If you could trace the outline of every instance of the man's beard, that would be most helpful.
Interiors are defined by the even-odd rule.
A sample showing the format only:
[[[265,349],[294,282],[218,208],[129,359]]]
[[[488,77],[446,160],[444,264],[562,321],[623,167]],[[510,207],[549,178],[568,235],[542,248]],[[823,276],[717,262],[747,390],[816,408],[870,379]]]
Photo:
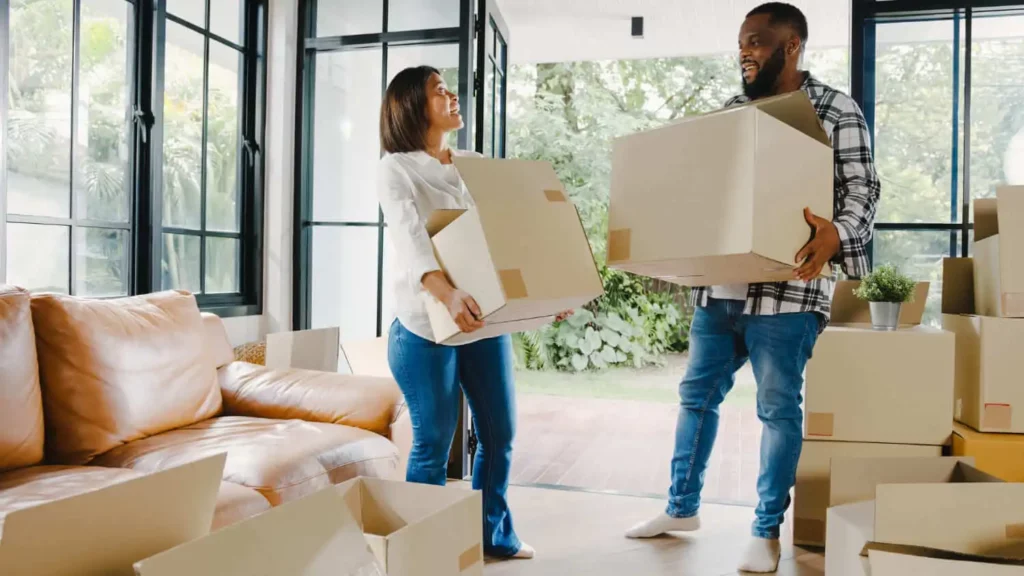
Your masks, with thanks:
[[[767,96],[774,95],[778,80],[785,66],[786,61],[785,56],[784,47],[780,46],[769,58],[759,70],[753,81],[749,83],[743,77],[743,90],[746,97],[752,100],[760,99]]]

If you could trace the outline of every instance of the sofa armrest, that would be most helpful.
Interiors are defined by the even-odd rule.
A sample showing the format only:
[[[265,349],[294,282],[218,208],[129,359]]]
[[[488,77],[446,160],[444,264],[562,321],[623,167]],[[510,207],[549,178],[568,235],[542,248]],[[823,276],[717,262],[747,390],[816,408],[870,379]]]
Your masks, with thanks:
[[[352,426],[390,437],[393,423],[401,420],[404,404],[401,392],[394,380],[387,378],[356,376],[296,369],[278,370],[241,362],[232,362],[218,370],[225,414],[276,419],[295,419]]]

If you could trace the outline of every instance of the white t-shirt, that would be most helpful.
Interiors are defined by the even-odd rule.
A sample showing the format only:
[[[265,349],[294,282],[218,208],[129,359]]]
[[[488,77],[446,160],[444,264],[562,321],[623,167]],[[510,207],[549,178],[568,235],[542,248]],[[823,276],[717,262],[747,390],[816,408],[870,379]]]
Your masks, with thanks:
[[[422,278],[427,273],[440,270],[426,226],[430,214],[436,209],[469,209],[475,204],[453,164],[444,164],[423,151],[385,155],[378,163],[377,186],[378,197],[394,251],[393,282],[389,289],[393,290],[397,318],[407,330],[425,339],[433,340],[433,332],[427,315]],[[482,157],[479,153],[452,149],[452,156]]]
[[[711,286],[709,296],[716,299],[725,300],[740,300],[744,301],[747,299],[749,284],[732,284],[728,285]]]

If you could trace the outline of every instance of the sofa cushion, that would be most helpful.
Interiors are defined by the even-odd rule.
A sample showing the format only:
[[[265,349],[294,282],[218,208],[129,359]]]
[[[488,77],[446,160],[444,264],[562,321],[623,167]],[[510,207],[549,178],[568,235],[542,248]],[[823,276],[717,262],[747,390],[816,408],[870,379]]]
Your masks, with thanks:
[[[107,300],[90,300],[58,295],[39,295],[32,297],[32,314],[35,325],[46,426],[46,452],[49,460],[58,464],[81,464],[119,445],[210,418],[220,412],[222,401],[212,354],[208,350],[203,322],[193,296],[171,291],[136,297]]]
[[[36,464],[42,461],[44,452],[44,420],[29,294],[22,289],[0,285],[0,471]]]
[[[142,476],[142,473],[127,469],[92,466],[35,466],[0,474],[0,535],[5,516],[11,512],[58,499],[78,495]],[[228,482],[221,482],[212,529],[223,527],[270,509],[270,503],[256,491]]]
[[[313,423],[297,420],[277,420],[243,417],[220,417],[124,445],[96,459],[95,464],[129,468],[139,471],[157,471],[199,458],[224,452],[228,454],[223,479],[257,490],[275,506],[358,476],[395,477],[398,463],[397,449],[389,440],[372,432],[341,425]]]

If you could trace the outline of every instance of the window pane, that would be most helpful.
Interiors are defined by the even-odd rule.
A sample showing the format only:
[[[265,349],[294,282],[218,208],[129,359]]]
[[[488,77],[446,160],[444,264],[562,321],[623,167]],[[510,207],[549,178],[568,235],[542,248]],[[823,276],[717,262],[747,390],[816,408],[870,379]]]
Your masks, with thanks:
[[[459,53],[457,44],[442,44],[444,45],[410,46],[389,48],[387,70],[389,83],[402,69],[423,65],[428,65],[438,69],[450,91],[457,94],[459,90]],[[449,133],[448,142],[449,146],[455,147],[457,142],[457,130]]]
[[[1024,85],[1021,81],[1024,76],[1024,16],[977,18],[973,19],[970,182],[972,198],[993,197],[997,187],[1005,184],[1024,185]]]
[[[64,226],[53,226],[7,223],[7,282],[34,291],[68,293],[70,282],[69,228]]]
[[[206,255],[206,293],[237,293],[241,290],[239,284],[240,258],[240,241],[235,239],[210,237],[206,239],[207,246]]]
[[[399,31],[457,27],[460,25],[460,0],[390,0],[388,28],[389,32]]]
[[[77,200],[76,211],[79,218],[126,223],[129,219],[129,198],[126,187],[130,154],[128,137],[129,133],[128,59],[127,36],[132,15],[132,5],[122,0],[84,0],[82,7],[81,60],[77,142],[74,150],[75,160],[74,188]]]
[[[906,22],[879,24],[877,28],[875,151],[878,172],[882,180],[883,190],[877,219],[882,222],[946,222],[960,218],[951,218],[953,155],[954,23],[951,19],[931,22]]]
[[[339,326],[343,339],[365,339],[376,337],[378,239],[376,227],[351,227],[319,226],[313,228],[311,263],[312,302],[311,307],[312,328]]]
[[[90,228],[78,228],[75,233],[76,252],[75,291],[77,296],[102,297],[124,296],[128,294],[129,267],[128,260],[128,232],[124,230],[114,230]]]
[[[7,157],[8,163],[8,213],[68,218],[70,214],[70,160],[73,17],[73,2],[69,0],[53,0],[48,2],[14,2],[10,7],[10,63],[9,76],[9,109]]]
[[[495,156],[494,151],[494,132],[495,92],[494,88],[495,84],[495,76],[493,64],[488,60],[485,65],[486,71],[484,83],[483,136],[484,141],[483,146],[483,154],[486,156]]]
[[[241,32],[243,28],[242,23],[244,16],[242,0],[213,0],[211,4],[211,17],[210,26],[211,32],[238,44],[242,44]]]
[[[168,22],[166,48],[163,150],[163,224],[169,226],[199,229],[201,224],[201,168],[203,89],[203,64],[204,40],[202,36],[172,22]]]
[[[242,53],[212,40],[210,46],[210,60],[207,132],[207,213],[206,230],[239,232],[239,202],[238,179],[240,151],[239,102],[239,88]]]
[[[172,234],[164,234],[162,265],[162,288],[167,289],[180,289],[189,291],[193,293],[199,293],[201,289],[200,278],[200,238],[196,236],[191,236]]]
[[[206,28],[206,0],[166,0],[166,8],[168,13],[178,17],[202,28]],[[227,0],[213,0],[215,4],[224,2]]]
[[[504,111],[502,107],[502,94],[506,80],[496,69],[494,103],[495,110],[494,114],[495,122],[494,131],[495,129],[494,142],[494,157],[501,157],[503,149],[502,144],[504,121]]]
[[[941,325],[942,261],[954,251],[958,254],[958,232],[932,231],[902,231],[880,230],[875,232],[873,246],[875,267],[885,264],[892,264],[917,281],[929,281],[930,285],[925,313],[924,323],[936,326]]]
[[[379,218],[376,188],[376,166],[380,156],[379,131],[379,112],[381,97],[381,52],[377,50],[356,51],[319,54],[317,60],[313,131],[313,219],[376,222]]]
[[[327,2],[317,2],[316,36],[320,37],[359,34],[378,33],[382,31],[384,0],[334,0]]]

